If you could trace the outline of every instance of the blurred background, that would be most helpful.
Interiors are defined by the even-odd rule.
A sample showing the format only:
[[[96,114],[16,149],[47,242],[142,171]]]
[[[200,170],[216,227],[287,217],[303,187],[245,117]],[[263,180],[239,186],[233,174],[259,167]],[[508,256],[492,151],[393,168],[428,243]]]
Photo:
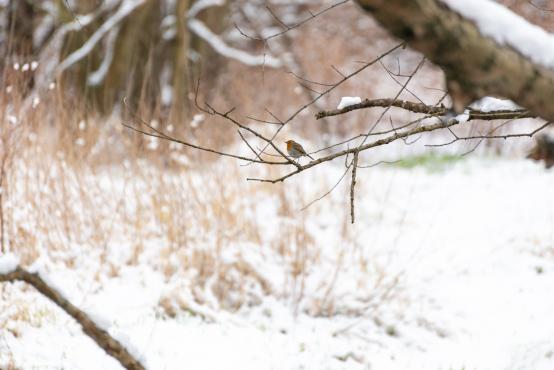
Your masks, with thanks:
[[[135,133],[122,125],[144,122],[195,145],[249,155],[234,126],[201,110],[205,102],[224,111],[235,107],[234,115],[244,123],[269,136],[276,128],[255,120],[285,120],[330,85],[399,43],[351,1],[326,11],[298,27],[266,41],[261,41],[332,6],[336,2],[303,0],[246,1],[202,0],[0,0],[0,246],[2,253],[16,253],[24,266],[44,271],[72,302],[107,322],[112,331],[125,334],[152,369],[179,368],[185,359],[196,368],[372,368],[401,369],[415,360],[436,369],[474,364],[476,368],[501,368],[550,360],[552,332],[535,319],[554,305],[540,299],[552,284],[533,280],[554,269],[552,173],[524,158],[533,140],[472,140],[432,149],[425,145],[452,140],[447,130],[381,147],[359,156],[363,166],[382,165],[360,170],[357,188],[357,223],[350,225],[349,180],[343,181],[344,164],[338,160],[276,185],[247,182],[246,177],[277,177],[285,173],[282,168],[250,165]],[[79,334],[76,324],[47,301],[19,284],[0,287],[0,367],[14,369],[119,367]],[[377,108],[316,120],[317,111],[335,109],[341,97],[393,98],[423,57],[408,49],[399,49],[303,110],[277,135],[278,146],[291,137],[311,152],[367,131],[383,110]],[[442,71],[427,61],[399,98],[434,105],[445,95]],[[550,1],[503,0],[503,4],[546,30],[554,31],[553,12],[541,11]],[[531,131],[538,121],[528,119],[501,123],[494,134]],[[386,129],[417,118],[412,113],[392,109],[378,126]],[[499,338],[519,338],[476,355],[477,337],[490,344]],[[220,361],[184,350],[178,343],[219,351]],[[484,134],[492,127],[478,120],[460,129],[461,133]],[[506,327],[517,316],[523,329],[515,334]],[[539,354],[528,351],[531,339],[545,345]],[[525,312],[523,302],[535,302],[545,310]],[[51,332],[60,344],[42,353]],[[506,276],[514,290],[496,291]],[[475,301],[489,308],[475,313]],[[491,312],[505,312],[490,323]]]

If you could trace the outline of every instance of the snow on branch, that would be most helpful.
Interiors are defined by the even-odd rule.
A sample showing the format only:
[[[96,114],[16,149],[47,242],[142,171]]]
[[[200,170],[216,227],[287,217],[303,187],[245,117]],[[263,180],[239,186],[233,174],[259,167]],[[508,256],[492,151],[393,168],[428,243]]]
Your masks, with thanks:
[[[0,283],[19,281],[23,281],[32,286],[40,293],[49,299],[57,305],[80,324],[85,334],[95,341],[105,352],[116,359],[125,368],[129,370],[144,370],[145,368],[129,351],[125,346],[108,334],[108,332],[100,327],[91,317],[70,302],[45,279],[38,273],[32,273],[17,266],[18,260],[12,255],[9,254],[4,256],[0,257]]]
[[[106,42],[106,51],[105,56],[97,70],[93,72],[88,76],[87,83],[92,86],[97,86],[101,84],[108,72],[114,56],[115,46],[116,41],[119,34],[120,27],[117,25],[111,30],[109,32]]]
[[[454,110],[460,113],[472,102],[485,96],[498,96],[509,99],[545,120],[554,120],[554,88],[554,37],[504,7],[489,0],[470,0],[466,1],[446,0],[420,0],[407,2],[402,0],[356,0],[360,6],[373,16],[382,26],[396,36],[406,41],[410,47],[421,52],[430,60],[443,69],[449,94],[452,100]]]
[[[187,18],[193,18],[197,15],[202,11],[208,8],[216,6],[221,6],[225,5],[226,1],[224,0],[198,0],[191,6],[187,14]]]
[[[39,57],[41,73],[36,74],[36,80],[38,87],[44,88],[51,81],[51,77],[59,66],[59,51],[61,50],[65,36],[70,32],[81,30],[83,27],[87,26],[97,19],[103,12],[111,9],[107,7],[106,2],[104,6],[88,14],[82,15],[76,15],[73,21],[65,24],[56,30],[50,40],[40,52]]]
[[[413,113],[421,113],[436,116],[443,116],[449,114],[449,109],[443,106],[434,106],[428,105],[418,102],[413,102],[397,99],[365,99],[359,103],[349,105],[345,107],[333,110],[321,111],[316,114],[316,119],[344,114],[355,110],[378,107],[395,107],[404,109]],[[514,119],[529,118],[536,117],[532,113],[525,109],[514,105],[512,101],[503,100],[490,97],[486,97],[468,106],[468,112],[469,116],[468,120],[473,120],[477,119],[484,120]]]
[[[200,12],[208,8],[216,6],[223,6],[226,0],[197,0],[191,7],[186,15],[188,28],[199,37],[209,44],[217,53],[228,58],[234,59],[244,64],[251,66],[266,66],[274,68],[279,68],[282,64],[279,59],[267,54],[261,55],[253,55],[242,50],[231,47],[218,35],[214,34],[203,22],[195,18]]]
[[[491,0],[440,0],[450,8],[461,15],[465,18],[474,22],[483,35],[489,36],[501,45],[509,46],[537,63],[549,68],[554,68],[554,35],[535,25],[530,23],[520,16],[514,13],[505,7]]]
[[[59,73],[64,71],[71,66],[84,58],[91,52],[99,41],[125,18],[141,5],[145,3],[145,0],[125,0],[116,12],[101,25],[88,40],[84,43],[82,47],[72,53],[59,65],[58,69]]]
[[[281,61],[273,56],[267,55],[253,55],[244,51],[231,47],[224,42],[220,37],[212,32],[209,28],[204,25],[204,23],[196,19],[189,19],[188,24],[189,29],[202,39],[208,43],[215,51],[224,56],[238,61],[244,64],[252,66],[266,66],[274,68],[279,68],[281,65]]]
[[[13,254],[11,253],[7,253],[0,256],[0,274],[8,274],[12,272],[16,269],[19,264],[19,258]]]

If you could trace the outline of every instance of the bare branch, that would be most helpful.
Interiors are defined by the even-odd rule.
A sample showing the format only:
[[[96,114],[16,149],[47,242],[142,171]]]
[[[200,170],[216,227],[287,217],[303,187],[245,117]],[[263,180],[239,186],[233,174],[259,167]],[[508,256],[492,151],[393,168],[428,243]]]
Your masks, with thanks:
[[[367,150],[374,147],[383,146],[399,139],[423,133],[448,128],[459,124],[460,122],[454,119],[453,119],[446,123],[441,122],[433,124],[425,125],[401,132],[398,132],[394,134],[378,140],[350,149],[350,148],[312,161],[305,165],[300,165],[296,170],[276,179],[246,178],[250,181],[255,181],[273,183],[283,182],[288,178],[322,163],[327,162],[346,155]]]
[[[292,71],[288,71],[287,73],[291,74],[296,78],[299,80],[312,84],[328,87],[336,85],[333,83],[323,83],[316,81],[311,80],[307,78],[303,77]]]
[[[546,12],[554,12],[554,9],[544,7],[534,4],[533,1],[529,0],[527,2],[533,7],[541,11]]]
[[[403,85],[398,79],[397,77],[411,77],[408,75],[402,75],[400,74],[401,70],[400,63],[397,57],[398,69],[398,73],[396,73],[396,74],[391,71],[384,65],[383,61],[380,61],[380,64],[382,67],[387,73],[390,78],[398,85],[402,87]],[[410,89],[406,87],[404,89],[417,100],[421,103],[425,103]]]
[[[347,173],[348,173],[350,167],[349,165],[337,181],[329,190],[319,197],[313,200],[303,207],[302,206],[301,211],[303,211],[308,208],[312,205],[329,195],[342,181]]]
[[[272,139],[267,138],[258,132],[242,124],[228,114],[233,111],[232,110],[226,113],[222,113],[218,111],[208,104],[205,104],[211,109],[214,114],[226,119],[234,124],[240,128],[251,133],[264,141],[269,145],[278,153],[284,158],[287,159],[288,163],[292,164],[299,168],[301,166],[296,162],[294,161],[286,155],[273,143]]]
[[[282,154],[289,162],[277,162],[255,159],[224,152],[190,143],[181,140],[166,134],[160,130],[157,129],[135,113],[128,107],[126,98],[123,98],[123,103],[125,107],[139,122],[141,124],[151,130],[152,132],[146,131],[123,122],[120,123],[125,127],[144,135],[178,143],[192,148],[211,153],[255,163],[259,163],[277,165],[284,165],[292,163],[296,163]],[[226,115],[234,111],[234,108],[230,109],[227,113],[222,113],[216,112],[213,108],[206,104],[211,111],[203,109],[204,112],[211,115],[220,115],[224,117],[228,117]],[[238,124],[239,128],[242,128],[254,134],[258,137],[266,141],[268,140],[262,136],[262,135],[251,129],[242,125]],[[195,102],[197,104],[196,99]]]
[[[259,119],[251,116],[246,116],[246,118],[247,118],[260,123],[270,124],[277,125],[282,125],[282,123],[280,122],[276,122]]]
[[[263,160],[258,154],[252,147],[246,139],[242,134],[239,128],[237,131],[239,135],[243,141],[248,147],[256,156],[260,161],[264,161]]]
[[[382,164],[395,164],[401,162],[401,160],[390,161],[386,161],[382,160],[372,164],[366,165],[358,165],[357,168],[361,168],[364,169],[369,168],[376,167]]]
[[[277,162],[262,160],[257,160],[250,158],[246,157],[223,152],[209,148],[203,147],[171,137],[162,133],[162,134],[148,132],[123,122],[121,122],[122,125],[134,131],[142,134],[148,136],[166,140],[174,142],[202,151],[208,152],[226,157],[228,157],[246,161],[256,163],[276,165],[286,165],[291,164],[288,162]],[[150,129],[155,130],[151,125],[147,125]]]
[[[353,224],[355,221],[355,199],[354,195],[356,180],[356,173],[358,166],[358,160],[359,152],[355,152],[354,154],[352,172],[352,177],[350,189],[350,205],[351,223]]]
[[[253,40],[261,41],[266,42],[276,37],[283,35],[283,34],[299,27],[319,16],[350,1],[348,0],[342,0],[326,8],[315,13],[310,12],[310,16],[303,20],[291,26],[288,26],[283,22],[273,13],[269,7],[267,7],[273,17],[277,19],[280,24],[286,28],[282,31],[277,32],[267,37],[257,37],[249,35],[240,29],[236,23],[234,26],[239,32],[243,36]]]
[[[269,5],[266,5],[266,8],[271,15],[285,30],[289,30],[291,28],[283,22],[274,12]]]
[[[455,139],[445,143],[439,144],[429,144],[425,146],[431,147],[435,147],[446,146],[451,144],[457,141],[463,140],[482,139],[503,139],[505,140],[509,138],[524,137],[531,137],[533,136],[547,127],[553,123],[551,122],[546,122],[534,130],[528,133],[511,134],[501,135],[478,135],[463,137],[455,136]]]
[[[335,84],[296,110],[293,114],[283,121],[283,126],[278,129],[271,137],[272,142],[280,132],[284,126],[290,122],[299,114],[310,106],[315,103],[324,96],[328,94],[341,85],[346,81],[357,75],[369,67],[396,50],[404,46],[404,43],[400,43],[387,51],[383,53],[371,61],[367,62],[359,68],[345,77],[340,80]],[[266,144],[262,150],[263,153],[270,144]]]
[[[407,79],[402,86],[394,98],[393,101],[397,100],[402,93],[407,87],[413,78],[421,68],[424,64],[426,59],[423,57],[412,73]],[[375,122],[367,132],[368,135],[375,129],[381,120],[389,110],[390,110],[391,106],[389,106],[384,109]],[[358,146],[360,147],[364,144],[368,137],[367,135],[362,141],[362,143]]]

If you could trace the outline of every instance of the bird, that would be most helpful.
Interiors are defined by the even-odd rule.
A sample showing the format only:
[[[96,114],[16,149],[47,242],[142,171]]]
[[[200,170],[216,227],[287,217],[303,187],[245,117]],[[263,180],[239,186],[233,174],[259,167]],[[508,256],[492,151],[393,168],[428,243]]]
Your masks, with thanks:
[[[302,157],[302,156],[306,156],[313,160],[315,159],[307,153],[304,149],[301,144],[298,143],[293,140],[287,140],[286,143],[287,147],[287,151],[290,156],[296,159]]]

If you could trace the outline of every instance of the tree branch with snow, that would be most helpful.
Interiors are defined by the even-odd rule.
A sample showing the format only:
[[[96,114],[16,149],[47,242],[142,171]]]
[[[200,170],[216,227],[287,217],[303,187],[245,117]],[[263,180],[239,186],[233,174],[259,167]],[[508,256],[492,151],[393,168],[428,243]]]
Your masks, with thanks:
[[[79,323],[84,333],[90,337],[100,347],[108,354],[114,358],[125,368],[129,370],[144,370],[145,368],[129,351],[124,345],[112,337],[107,330],[102,328],[88,315],[85,312],[74,305],[57,290],[53,287],[42,277],[40,273],[32,273],[20,267],[18,258],[12,254],[8,253],[0,256],[0,283],[5,283],[18,281],[22,281],[32,286],[41,294],[54,303]]]
[[[542,118],[548,120],[554,119],[554,88],[554,36],[491,0],[416,0],[408,2],[400,0],[357,0],[358,4],[370,14],[386,29],[395,36],[407,42],[409,46],[422,53],[434,63],[442,68],[446,77],[446,84],[455,109],[459,114],[472,102],[484,96],[500,96],[511,100]]]

